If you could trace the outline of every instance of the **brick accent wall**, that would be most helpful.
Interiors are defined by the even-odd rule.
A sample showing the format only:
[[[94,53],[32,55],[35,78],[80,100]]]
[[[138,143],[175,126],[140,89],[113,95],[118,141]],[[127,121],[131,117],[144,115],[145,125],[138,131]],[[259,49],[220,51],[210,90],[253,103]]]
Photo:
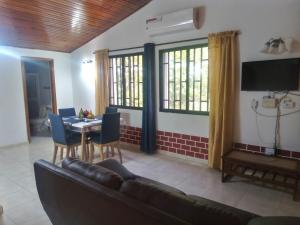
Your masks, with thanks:
[[[179,154],[201,159],[208,159],[208,138],[204,137],[187,135],[186,134],[174,133],[170,132],[158,131],[157,134],[157,141],[158,149],[164,151],[166,151]]]
[[[234,143],[233,145],[233,149],[241,151],[251,152],[257,154],[264,154],[265,152],[265,147],[261,146],[252,145],[240,143]],[[300,159],[300,152],[298,152],[287,150],[279,149],[278,151],[278,155],[282,157],[291,158]]]
[[[162,131],[157,131],[157,144],[158,150],[165,151],[196,158],[208,160],[208,138],[206,137],[195,136],[177,133]],[[121,136],[120,140],[123,142],[140,145],[141,141],[141,128],[137,127],[127,126],[121,126]],[[265,150],[265,147],[241,143],[234,143],[232,148],[241,151],[251,152],[257,154],[264,154]],[[279,156],[290,158],[300,159],[300,152],[297,152],[286,150],[279,149]]]
[[[141,128],[137,127],[128,126],[122,125],[120,131],[120,141],[133,144],[138,145],[141,143]]]

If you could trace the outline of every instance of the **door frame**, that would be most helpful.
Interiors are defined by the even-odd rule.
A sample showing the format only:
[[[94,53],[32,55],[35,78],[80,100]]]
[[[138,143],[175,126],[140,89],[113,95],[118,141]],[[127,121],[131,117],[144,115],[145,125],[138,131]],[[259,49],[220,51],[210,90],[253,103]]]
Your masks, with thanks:
[[[54,64],[54,60],[50,58],[44,58],[34,57],[22,56],[21,59],[21,67],[22,75],[23,89],[24,103],[25,109],[26,125],[27,135],[27,139],[30,144],[31,140],[30,123],[29,112],[28,101],[27,90],[26,75],[25,64],[26,62],[39,61],[47,62],[49,63],[50,71],[50,77],[51,93],[52,113],[57,113],[56,89],[55,83]]]

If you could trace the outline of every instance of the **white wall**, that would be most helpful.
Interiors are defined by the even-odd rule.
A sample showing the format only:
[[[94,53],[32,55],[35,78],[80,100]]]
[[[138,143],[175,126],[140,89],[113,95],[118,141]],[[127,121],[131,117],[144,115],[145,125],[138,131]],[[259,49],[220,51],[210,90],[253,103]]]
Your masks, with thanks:
[[[22,81],[21,65],[20,56],[26,56],[46,58],[50,58],[54,60],[54,67],[56,86],[56,90],[57,104],[58,108],[73,106],[72,79],[71,77],[70,54],[56,52],[7,47],[0,46],[0,147],[15,144],[22,143],[27,141],[25,113],[23,90]]]
[[[106,32],[75,51],[71,54],[72,64],[74,103],[77,108],[84,107],[94,109],[94,82],[92,72],[94,65],[90,64],[88,69],[83,69],[82,59],[94,59],[92,52],[96,50],[106,48],[113,49],[140,46],[147,42],[158,43],[202,37],[206,37],[208,33],[236,29],[242,31],[239,38],[240,46],[240,62],[245,61],[277,58],[300,57],[299,49],[300,31],[299,25],[300,17],[300,0],[228,0],[224,1],[214,0],[154,0],[143,8]],[[235,141],[251,144],[262,145],[272,144],[274,120],[258,118],[259,127],[263,141],[258,136],[255,115],[251,110],[250,105],[253,98],[261,98],[265,93],[238,92],[238,99],[233,99],[237,104],[235,127]],[[148,17],[196,6],[205,6],[205,14],[203,27],[199,30],[179,33],[151,38],[145,34],[145,21]],[[208,117],[168,113],[158,113],[158,129],[202,136],[208,136]],[[282,119],[281,128],[282,148],[300,151],[300,113]],[[279,36],[285,38],[290,37],[296,39],[298,44],[294,47],[295,51],[291,53],[277,56],[262,54],[260,50],[268,38]],[[128,113],[129,123],[133,126],[141,126],[141,112],[132,110],[121,110]],[[300,108],[300,101],[298,107]]]

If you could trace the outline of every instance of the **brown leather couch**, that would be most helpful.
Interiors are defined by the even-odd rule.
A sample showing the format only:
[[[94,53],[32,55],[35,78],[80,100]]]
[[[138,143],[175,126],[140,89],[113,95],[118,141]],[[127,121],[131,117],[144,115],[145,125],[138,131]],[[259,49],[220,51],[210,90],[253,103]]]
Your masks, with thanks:
[[[115,160],[111,159],[106,160],[95,165],[85,163],[76,159],[69,158],[63,161],[61,168],[42,160],[36,162],[34,166],[37,188],[43,206],[53,225],[246,225],[252,219],[259,216],[197,196],[190,196],[177,189],[133,174]]]

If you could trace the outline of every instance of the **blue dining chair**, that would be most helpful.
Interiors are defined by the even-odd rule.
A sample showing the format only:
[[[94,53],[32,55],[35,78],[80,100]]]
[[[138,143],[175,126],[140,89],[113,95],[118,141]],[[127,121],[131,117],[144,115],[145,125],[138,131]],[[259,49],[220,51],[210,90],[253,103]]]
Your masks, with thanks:
[[[76,132],[73,132],[69,130],[66,130],[61,116],[52,113],[48,113],[48,117],[50,121],[51,128],[53,141],[54,141],[54,146],[53,163],[55,164],[57,153],[60,146],[61,150],[61,157],[62,159],[64,149],[67,149],[66,157],[70,156],[70,152],[72,157],[75,157],[75,148],[77,148],[80,144],[81,146],[81,134]]]
[[[100,159],[103,160],[104,156],[103,147],[107,146],[107,154],[109,151],[109,147],[111,147],[112,153],[114,156],[114,147],[116,147],[119,155],[120,161],[122,164],[122,156],[120,148],[120,113],[107,113],[103,115],[101,127],[101,131],[96,133],[91,133],[90,138],[91,136],[90,161],[91,162],[93,161],[94,151],[94,145],[100,148]]]
[[[106,107],[105,113],[117,113],[118,112],[118,108],[116,107]]]
[[[75,108],[62,108],[57,111],[59,111],[59,115],[62,117],[69,117],[76,116]]]

